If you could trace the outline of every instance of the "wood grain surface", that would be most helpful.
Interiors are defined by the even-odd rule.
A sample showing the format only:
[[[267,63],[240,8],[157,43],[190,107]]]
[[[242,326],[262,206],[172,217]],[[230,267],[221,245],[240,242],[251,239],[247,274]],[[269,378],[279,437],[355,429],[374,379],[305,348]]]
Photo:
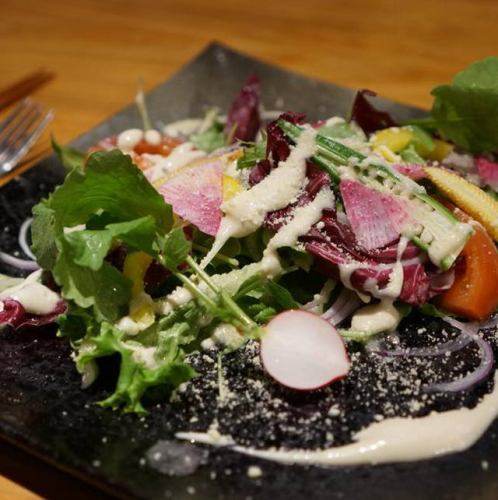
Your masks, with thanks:
[[[427,108],[431,104],[430,90],[435,84],[448,82],[455,73],[474,60],[490,55],[498,55],[498,2],[494,0],[249,0],[104,0],[0,0],[0,89],[40,67],[55,71],[57,77],[34,94],[35,98],[56,112],[51,130],[60,142],[67,142],[115,112],[133,98],[138,77],[143,77],[147,89],[167,78],[211,41],[217,40],[256,57],[308,75],[351,87],[370,88],[387,97]],[[0,476],[0,498],[35,498],[32,494]],[[39,155],[48,149],[48,133],[32,152]]]

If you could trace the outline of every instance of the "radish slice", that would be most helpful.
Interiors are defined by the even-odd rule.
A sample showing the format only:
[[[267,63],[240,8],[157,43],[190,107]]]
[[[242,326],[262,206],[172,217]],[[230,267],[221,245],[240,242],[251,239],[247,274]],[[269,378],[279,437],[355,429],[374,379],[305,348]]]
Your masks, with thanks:
[[[476,159],[476,165],[479,175],[484,182],[486,184],[493,188],[493,189],[498,190],[498,163],[491,161],[483,157]]]
[[[423,165],[415,164],[396,164],[392,167],[400,173],[416,181],[420,180],[425,178],[426,176]]]
[[[264,334],[261,339],[261,357],[263,365],[270,376],[283,385],[296,390],[314,390],[327,385],[345,376],[350,368],[350,362],[342,340],[334,327],[324,319],[310,312],[299,310],[290,310],[279,314],[266,325]]]
[[[216,235],[222,218],[221,207],[223,195],[222,179],[223,169],[221,162],[214,161],[203,165],[191,167],[180,170],[177,175],[168,180],[158,188],[159,193],[164,197],[165,201],[171,204],[175,213],[197,226],[201,231],[212,236]]]
[[[401,232],[411,221],[405,201],[397,196],[379,192],[355,181],[343,180],[339,185],[347,216],[358,243],[368,250],[384,247],[398,238]]]

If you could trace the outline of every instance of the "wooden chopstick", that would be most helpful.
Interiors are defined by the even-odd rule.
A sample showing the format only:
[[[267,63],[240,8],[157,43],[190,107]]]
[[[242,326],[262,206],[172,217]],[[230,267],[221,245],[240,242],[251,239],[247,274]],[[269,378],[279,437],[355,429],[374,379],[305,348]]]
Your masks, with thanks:
[[[0,91],[0,111],[1,111],[13,103],[31,94],[35,90],[55,77],[54,73],[43,69],[39,69],[31,73]]]

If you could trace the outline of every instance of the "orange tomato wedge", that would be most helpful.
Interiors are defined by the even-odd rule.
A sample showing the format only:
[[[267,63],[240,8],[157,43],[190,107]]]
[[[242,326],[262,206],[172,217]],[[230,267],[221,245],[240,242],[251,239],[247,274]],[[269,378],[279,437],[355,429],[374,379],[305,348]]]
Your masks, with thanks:
[[[498,251],[492,239],[481,225],[474,224],[474,233],[468,241],[461,254],[462,262],[457,264],[455,281],[451,288],[442,295],[439,303],[442,308],[450,312],[475,320],[483,320],[489,317],[498,307]],[[463,219],[461,211],[457,211],[456,215]]]

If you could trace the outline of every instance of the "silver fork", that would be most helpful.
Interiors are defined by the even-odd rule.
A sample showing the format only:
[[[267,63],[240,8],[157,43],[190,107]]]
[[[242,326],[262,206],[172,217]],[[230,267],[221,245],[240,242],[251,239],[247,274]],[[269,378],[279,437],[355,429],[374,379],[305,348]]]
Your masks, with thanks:
[[[0,177],[12,171],[29,150],[42,133],[48,124],[53,118],[53,112],[44,110],[29,98],[25,98],[4,121],[0,122]]]

